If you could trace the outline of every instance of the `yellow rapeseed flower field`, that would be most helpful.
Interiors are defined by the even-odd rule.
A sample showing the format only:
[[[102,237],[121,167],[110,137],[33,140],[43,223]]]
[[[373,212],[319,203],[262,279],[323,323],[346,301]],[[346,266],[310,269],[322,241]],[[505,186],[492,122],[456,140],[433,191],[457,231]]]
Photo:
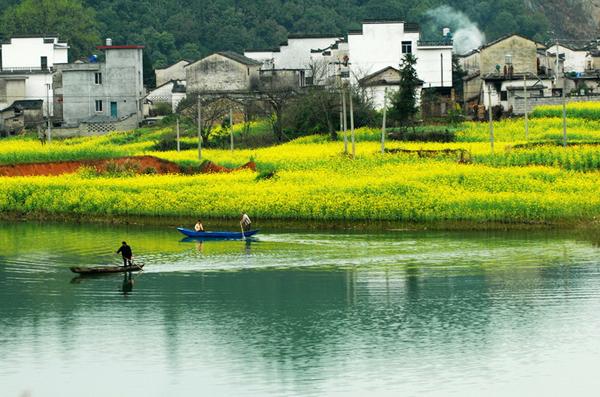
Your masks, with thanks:
[[[122,215],[141,216],[237,217],[242,209],[260,218],[333,220],[389,220],[423,222],[438,221],[510,222],[517,223],[574,221],[594,221],[600,214],[600,156],[594,141],[599,130],[593,121],[577,119],[585,142],[566,148],[548,144],[540,146],[526,145],[524,139],[517,137],[519,119],[498,123],[498,140],[491,155],[485,123],[466,123],[459,127],[459,143],[386,142],[387,149],[403,149],[411,152],[381,154],[376,130],[362,129],[357,132],[356,159],[343,152],[343,142],[328,142],[320,137],[306,137],[279,146],[245,150],[203,150],[203,158],[222,165],[238,166],[253,159],[261,167],[276,172],[271,178],[261,179],[253,171],[240,171],[227,174],[126,176],[120,177],[92,176],[83,172],[59,177],[0,177],[0,211],[7,213],[47,213],[118,218]],[[98,138],[80,138],[43,145],[32,139],[8,139],[0,147],[0,163],[75,159],[107,158],[119,156],[148,154],[180,163],[199,164],[197,150],[152,152],[153,143],[167,130],[161,130],[136,140],[125,134],[113,134]],[[543,142],[555,128],[556,120],[551,118],[531,121],[531,137]],[[457,153],[419,154],[420,150],[438,151],[444,149],[469,151],[471,163],[460,163]],[[544,134],[544,125],[551,131]]]

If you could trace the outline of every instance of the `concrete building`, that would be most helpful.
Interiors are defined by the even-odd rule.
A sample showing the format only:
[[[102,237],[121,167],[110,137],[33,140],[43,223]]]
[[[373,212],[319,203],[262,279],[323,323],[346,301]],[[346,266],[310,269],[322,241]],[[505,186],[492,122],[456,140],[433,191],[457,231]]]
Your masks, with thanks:
[[[1,56],[0,73],[0,108],[6,108],[15,101],[39,99],[43,101],[44,116],[47,114],[48,104],[52,116],[53,108],[52,73],[57,64],[64,64],[68,62],[68,52],[69,46],[65,43],[60,43],[57,36],[47,36],[43,37],[14,37],[0,45]]]
[[[118,120],[128,119],[132,121],[132,125],[137,125],[142,119],[142,99],[144,94],[143,79],[143,65],[142,56],[143,46],[129,45],[114,45],[107,39],[107,45],[96,47],[104,53],[105,61],[101,63],[88,63],[78,62],[59,66],[54,76],[54,86],[57,104],[55,118],[61,122],[66,127],[78,127],[80,123],[92,121],[96,123],[113,123]]]
[[[165,103],[169,105],[172,112],[175,112],[180,101],[185,98],[186,92],[186,80],[173,80],[167,82],[148,93],[145,98],[144,103],[144,116],[150,115],[157,105],[161,103]]]
[[[344,38],[340,35],[302,35],[290,34],[287,40],[277,48],[269,49],[246,50],[244,55],[262,63],[261,71],[277,71],[281,74],[285,73],[289,75],[293,74],[299,77],[299,81],[296,87],[302,87],[310,85],[323,85],[329,82],[328,77],[336,77],[335,70],[331,68],[335,60],[332,55],[337,54],[342,47],[343,56],[347,56],[347,48],[343,48]],[[264,76],[270,76],[274,72],[268,72]]]
[[[556,93],[555,69],[556,59],[554,55],[546,53],[545,45],[520,35],[516,34],[502,37],[458,58],[462,67],[468,74],[463,80],[464,103],[470,106],[483,104],[487,108],[490,104],[491,98],[491,106],[501,105],[506,110],[513,108],[515,98],[523,96],[526,85],[529,97],[540,96],[550,96]],[[559,76],[562,75],[563,62],[559,61]]]
[[[234,52],[228,51],[211,54],[204,58],[190,64],[185,68],[186,72],[187,93],[226,91],[238,91],[243,92],[257,90],[259,87],[259,81],[260,69],[263,63]]]
[[[398,68],[406,54],[413,54],[417,60],[415,67],[419,78],[423,81],[423,88],[452,87],[452,57],[453,47],[451,39],[447,39],[440,34],[440,39],[436,41],[422,41],[418,24],[399,21],[378,21],[363,21],[362,30],[348,32],[348,54],[353,78],[357,80],[390,67]]]
[[[364,89],[366,93],[371,99],[375,108],[378,109],[383,109],[386,96],[391,96],[394,92],[398,91],[400,80],[400,74],[398,69],[390,66],[380,71],[364,77],[359,82],[360,86]]]
[[[312,50],[325,49],[333,45],[336,41],[344,39],[341,35],[300,35],[290,34],[287,41],[281,44],[279,48],[271,49],[246,50],[244,55],[262,63],[261,69],[303,69],[308,70],[313,61]]]
[[[588,66],[586,60],[587,60],[588,50],[585,48],[578,48],[563,44],[559,44],[558,46],[554,45],[548,47],[546,51],[549,54],[555,56],[558,49],[558,53],[564,60],[564,72],[568,73],[572,72],[581,73],[585,72]]]
[[[3,132],[14,133],[26,128],[27,129],[35,128],[42,125],[44,122],[43,109],[43,100],[18,100],[13,102],[10,106],[4,109],[0,110],[0,128]]]
[[[185,60],[181,60],[176,63],[165,68],[159,69],[155,69],[156,85],[158,88],[166,83],[173,81],[182,81],[186,79],[186,74],[185,67],[192,62]]]

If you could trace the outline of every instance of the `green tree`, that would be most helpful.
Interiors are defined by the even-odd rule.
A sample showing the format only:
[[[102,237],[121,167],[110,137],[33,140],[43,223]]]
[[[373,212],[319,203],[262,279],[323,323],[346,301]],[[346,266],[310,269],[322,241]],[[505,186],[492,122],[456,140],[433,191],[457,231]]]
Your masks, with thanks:
[[[143,55],[143,83],[146,88],[151,89],[156,87],[156,80],[155,71],[151,61],[148,53],[144,48]]]
[[[414,118],[418,111],[416,104],[416,91],[420,83],[415,67],[417,59],[413,54],[406,54],[400,66],[400,81],[398,91],[392,96],[391,105],[389,112],[390,119],[395,121],[401,125],[409,125],[413,123]]]
[[[97,28],[98,26],[93,9],[85,6],[80,0],[25,0],[13,6],[6,9],[0,19],[0,30],[6,38],[14,35],[51,34],[57,34],[70,45],[70,55],[73,60],[91,53],[95,45],[100,44],[100,38]]]

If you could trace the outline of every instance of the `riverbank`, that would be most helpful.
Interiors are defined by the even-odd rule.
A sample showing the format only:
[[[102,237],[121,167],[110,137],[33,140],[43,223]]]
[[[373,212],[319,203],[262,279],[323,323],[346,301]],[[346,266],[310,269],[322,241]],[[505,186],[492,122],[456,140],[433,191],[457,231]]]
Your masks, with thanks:
[[[588,233],[600,233],[600,221],[596,219],[585,221],[571,221],[516,223],[494,222],[454,221],[420,222],[386,221],[385,220],[375,221],[342,220],[338,221],[283,219],[253,218],[253,225],[257,228],[263,230],[276,230],[280,232],[313,231],[373,232],[434,231],[547,231],[556,230]],[[102,216],[46,213],[42,212],[23,213],[9,212],[1,212],[0,217],[0,222],[9,223],[32,223],[47,224],[48,222],[62,224],[89,224],[122,226],[161,227],[173,229],[177,227],[192,227],[196,219],[192,217],[112,216]],[[203,222],[210,230],[236,230],[239,225],[239,218],[208,218],[204,217]]]

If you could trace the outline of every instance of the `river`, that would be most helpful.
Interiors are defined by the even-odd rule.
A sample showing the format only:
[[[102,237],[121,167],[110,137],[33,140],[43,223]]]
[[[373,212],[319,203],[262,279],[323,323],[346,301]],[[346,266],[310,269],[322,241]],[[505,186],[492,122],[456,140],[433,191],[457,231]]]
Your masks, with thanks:
[[[171,227],[5,222],[0,224],[0,395],[5,396],[322,396],[501,395],[592,395],[600,388],[600,286],[599,235],[589,232],[530,231],[461,232],[393,230],[356,232],[265,230],[253,241],[187,242]],[[120,275],[80,278],[69,271],[69,266],[117,264],[120,259],[113,253],[125,239],[146,269],[129,280]]]

